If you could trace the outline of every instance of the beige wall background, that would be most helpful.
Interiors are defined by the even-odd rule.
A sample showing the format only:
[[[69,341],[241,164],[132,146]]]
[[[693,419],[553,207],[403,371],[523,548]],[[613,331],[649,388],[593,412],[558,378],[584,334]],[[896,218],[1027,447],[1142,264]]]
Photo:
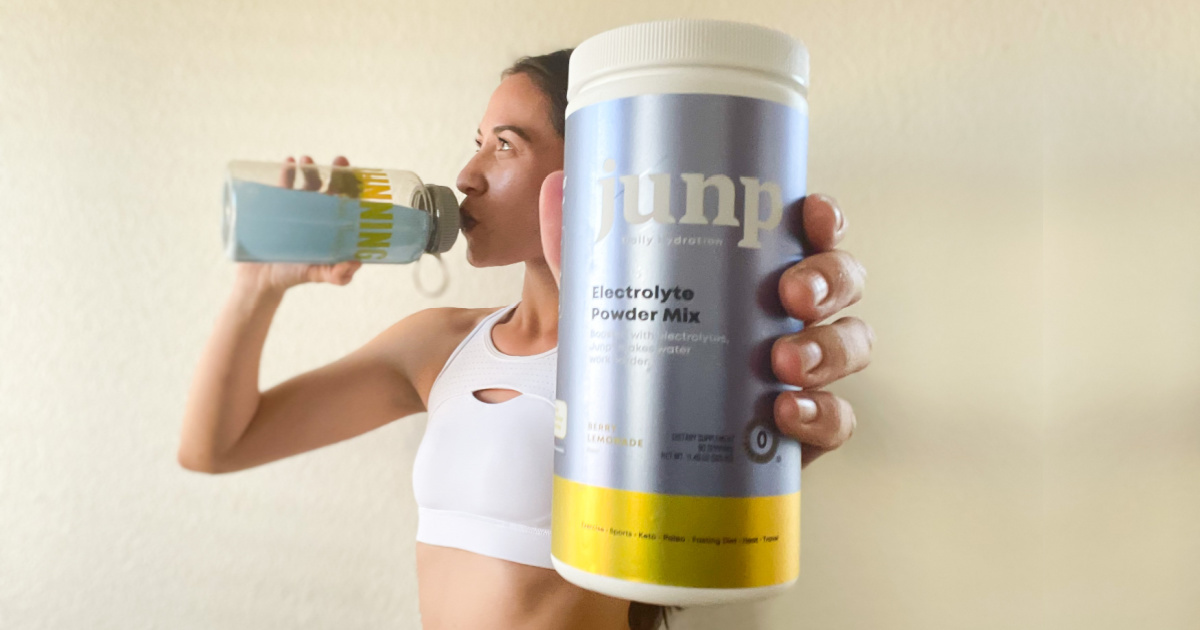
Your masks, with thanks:
[[[429,181],[450,183],[473,151],[473,132],[502,69],[519,55],[549,52],[624,23],[679,16],[745,20],[779,28],[805,40],[812,57],[810,189],[835,195],[851,223],[845,244],[871,271],[864,301],[846,311],[870,321],[878,336],[872,367],[829,388],[854,402],[860,424],[849,444],[805,470],[801,582],[769,602],[684,611],[671,628],[851,629],[1188,628],[1200,627],[1200,393],[1200,255],[1195,244],[1200,234],[1200,8],[1185,0],[1116,3],[787,1],[551,2],[280,1],[191,3],[0,0],[0,627],[7,629],[418,629],[411,466],[426,420],[421,413],[350,441],[235,475],[210,477],[181,470],[175,459],[185,387],[235,270],[219,248],[219,190],[224,162],[310,153],[321,163],[345,153],[356,164],[415,169]],[[260,383],[263,388],[336,359],[413,311],[437,305],[500,306],[518,298],[523,268],[472,269],[461,241],[447,257],[450,289],[434,300],[415,291],[412,267],[366,266],[349,287],[301,286],[287,295],[267,341]],[[436,265],[419,269],[436,283]]]

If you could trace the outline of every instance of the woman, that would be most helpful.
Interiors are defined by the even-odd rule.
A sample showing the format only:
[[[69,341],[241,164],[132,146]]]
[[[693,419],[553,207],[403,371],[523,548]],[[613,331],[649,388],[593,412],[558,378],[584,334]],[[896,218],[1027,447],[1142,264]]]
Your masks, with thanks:
[[[502,74],[477,131],[478,151],[459,174],[468,262],[475,267],[526,264],[521,300],[500,309],[430,308],[408,316],[342,359],[258,392],[258,365],[269,324],[287,289],[307,281],[346,285],[362,263],[350,261],[332,265],[239,264],[234,285],[195,373],[186,408],[178,461],[187,469],[215,474],[241,470],[339,442],[421,411],[430,412],[414,470],[414,488],[420,510],[416,558],[424,628],[617,630],[658,628],[665,608],[601,595],[566,582],[549,565],[549,508],[551,481],[545,470],[552,457],[553,390],[557,337],[564,122],[568,49],[547,55],[522,59]],[[811,195],[802,207],[810,255],[781,276],[779,296],[791,315],[809,324],[802,332],[777,340],[771,360],[778,379],[806,389],[778,397],[775,413],[779,429],[802,442],[802,465],[848,440],[855,422],[849,403],[817,388],[867,366],[873,333],[863,321],[847,316],[828,325],[811,326],[860,299],[865,272],[850,254],[832,249],[845,232],[845,221],[830,199]],[[504,455],[503,464],[488,465],[491,435],[503,419],[510,448],[522,451],[520,459]],[[320,184],[305,155],[299,165],[305,188],[316,189]],[[281,183],[291,186],[295,169],[287,170]]]

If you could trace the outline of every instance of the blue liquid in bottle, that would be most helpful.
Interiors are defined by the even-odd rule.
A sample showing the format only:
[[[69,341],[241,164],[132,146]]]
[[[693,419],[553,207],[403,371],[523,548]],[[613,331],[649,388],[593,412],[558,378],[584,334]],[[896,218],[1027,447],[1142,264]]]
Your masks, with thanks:
[[[377,263],[411,263],[424,253],[433,224],[429,213],[406,206],[362,200],[341,195],[332,195],[311,191],[288,189],[248,181],[234,180],[225,189],[225,216],[223,228],[226,252],[234,261],[326,264],[357,259]]]

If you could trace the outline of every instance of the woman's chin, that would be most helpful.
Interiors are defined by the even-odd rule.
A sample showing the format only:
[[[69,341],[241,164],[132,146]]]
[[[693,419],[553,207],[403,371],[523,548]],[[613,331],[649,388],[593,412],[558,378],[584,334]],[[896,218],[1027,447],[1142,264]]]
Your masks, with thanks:
[[[468,264],[476,268],[482,268],[492,266],[488,261],[477,254],[472,247],[468,246],[466,257]]]

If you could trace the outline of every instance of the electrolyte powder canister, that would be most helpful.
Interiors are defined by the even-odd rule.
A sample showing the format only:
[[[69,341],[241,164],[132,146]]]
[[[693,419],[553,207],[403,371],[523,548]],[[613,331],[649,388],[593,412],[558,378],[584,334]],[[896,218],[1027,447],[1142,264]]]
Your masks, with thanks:
[[[777,430],[772,407],[779,392],[798,388],[780,383],[771,370],[770,350],[776,338],[802,328],[779,304],[778,283],[781,273],[802,258],[800,205],[806,189],[808,54],[802,43],[781,32],[749,24],[703,20],[673,20],[623,26],[588,39],[571,54],[567,108],[552,535],[553,564],[563,577],[584,588],[634,601],[683,606],[761,599],[786,589],[799,578],[800,446]]]

